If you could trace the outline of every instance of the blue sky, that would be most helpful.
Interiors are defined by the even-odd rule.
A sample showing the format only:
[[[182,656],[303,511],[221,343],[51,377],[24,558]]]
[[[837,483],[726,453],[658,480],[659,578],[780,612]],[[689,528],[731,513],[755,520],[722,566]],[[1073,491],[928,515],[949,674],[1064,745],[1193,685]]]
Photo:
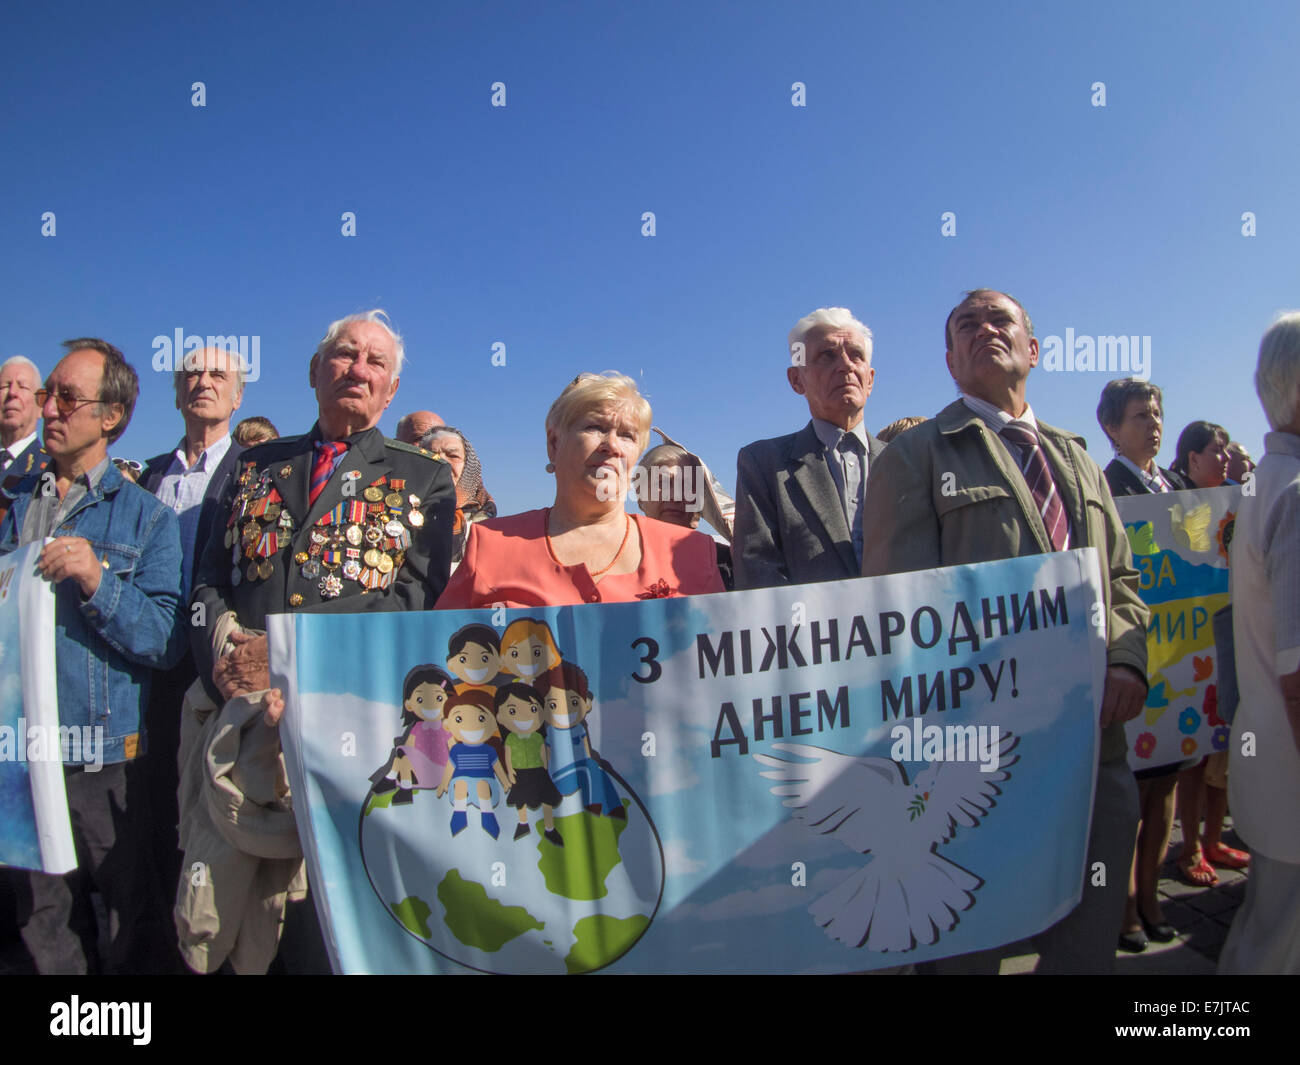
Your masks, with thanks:
[[[115,454],[143,458],[173,446],[182,429],[167,377],[149,370],[154,336],[186,333],[259,335],[262,379],[249,386],[240,415],[266,413],[285,432],[304,432],[315,417],[306,361],[332,318],[382,305],[406,338],[409,364],[382,427],[390,433],[400,413],[429,406],[468,432],[503,514],[550,502],[542,424],[547,406],[578,370],[620,369],[639,379],[661,426],[704,456],[730,490],[739,446],[800,428],[808,409],[784,381],[790,325],[817,305],[847,305],[875,331],[876,387],[865,416],[872,432],[902,414],[932,414],[954,397],[939,330],[962,290],[984,284],[1014,292],[1033,314],[1038,335],[1150,335],[1153,380],[1165,389],[1167,465],[1179,428],[1198,417],[1222,422],[1258,456],[1266,426],[1250,381],[1259,337],[1277,311],[1300,306],[1295,122],[1297,13],[1289,4],[1258,4],[1229,14],[1221,5],[874,5],[841,3],[375,4],[29,6],[8,11],[6,61],[0,75],[0,356],[24,353],[49,372],[66,337],[99,334],[120,345],[142,373],[142,401]],[[1028,390],[1038,417],[1084,434],[1103,465],[1110,455],[1093,413],[1107,374],[1038,372]],[[356,212],[356,237],[340,235],[342,212]],[[957,236],[941,236],[942,212],[956,212]],[[192,82],[205,82],[206,107],[191,107]],[[491,107],[492,83],[506,84],[506,107]],[[791,106],[793,82],[806,84],[806,107]],[[642,212],[655,212],[656,236],[642,236]],[[56,236],[40,235],[45,211],[56,213]],[[1257,236],[1242,236],[1244,211],[1255,212]],[[1105,82],[1106,107],[1091,106],[1095,81]],[[495,342],[506,344],[506,366],[491,365]]]

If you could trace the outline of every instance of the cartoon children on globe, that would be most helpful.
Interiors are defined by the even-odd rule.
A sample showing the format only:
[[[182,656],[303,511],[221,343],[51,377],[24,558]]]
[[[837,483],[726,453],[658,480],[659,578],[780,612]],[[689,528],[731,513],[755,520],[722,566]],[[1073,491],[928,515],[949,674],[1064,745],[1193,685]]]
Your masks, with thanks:
[[[449,760],[436,793],[439,798],[451,787],[453,802],[451,833],[456,836],[467,827],[467,804],[472,798],[479,811],[482,829],[495,839],[499,836],[499,825],[492,811],[498,798],[497,781],[503,787],[510,787],[510,782],[495,749],[488,741],[496,731],[491,697],[480,691],[469,691],[449,698],[445,707],[445,726],[456,743],[449,749]]]
[[[412,803],[415,790],[435,788],[438,798],[452,791],[452,836],[468,826],[468,805],[478,807],[482,829],[496,840],[501,830],[494,814],[500,788],[508,788],[507,803],[519,813],[513,840],[523,839],[532,833],[528,811],[542,808],[542,837],[556,847],[565,843],[554,822],[554,811],[568,795],[579,794],[583,807],[591,814],[626,820],[624,804],[597,754],[592,750],[585,722],[592,710],[593,697],[586,674],[575,664],[564,661],[547,623],[526,617],[509,624],[500,639],[489,625],[473,624],[463,627],[449,639],[445,670],[431,664],[419,665],[409,672],[403,686],[403,736],[396,739],[390,759],[371,777],[376,795],[397,791],[392,805]]]
[[[397,738],[390,758],[371,778],[376,796],[395,790],[399,791],[392,801],[393,805],[412,803],[415,788],[436,788],[448,761],[448,735],[442,726],[446,701],[455,693],[453,678],[437,666],[426,664],[411,669],[403,683],[403,736]]]
[[[554,783],[563,796],[581,792],[582,803],[589,812],[626,820],[626,811],[612,783],[592,751],[584,722],[591,712],[593,699],[585,673],[573,663],[562,662],[538,677],[534,686],[542,697],[547,719],[547,745],[550,751],[549,768]]]
[[[544,838],[556,846],[563,846],[563,839],[553,823],[553,809],[564,800],[547,770],[548,752],[542,729],[545,719],[541,697],[531,685],[513,681],[498,689],[495,699],[497,720],[505,732],[505,769],[512,786],[506,801],[518,811],[519,822],[514,834],[515,841],[529,835],[530,825],[527,811],[541,806],[545,828]]]

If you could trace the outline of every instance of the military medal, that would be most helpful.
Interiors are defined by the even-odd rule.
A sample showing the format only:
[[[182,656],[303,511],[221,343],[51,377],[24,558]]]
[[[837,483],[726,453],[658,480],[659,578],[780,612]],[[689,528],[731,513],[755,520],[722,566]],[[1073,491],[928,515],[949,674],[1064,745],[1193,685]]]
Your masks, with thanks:
[[[361,563],[356,559],[349,559],[343,564],[342,573],[345,578],[352,580],[356,580],[360,577],[361,571]]]
[[[311,559],[302,564],[300,572],[302,577],[307,580],[314,580],[320,575],[321,571],[320,563],[313,559]]]
[[[262,579],[267,579],[273,574],[273,564],[268,560],[263,560],[258,567],[258,576]]]
[[[373,503],[381,501],[384,496],[383,490],[373,485],[364,490],[362,494],[365,500]]]
[[[323,598],[334,598],[341,594],[342,590],[342,581],[337,575],[330,573],[325,576],[319,583],[319,590]]]
[[[361,527],[356,524],[350,524],[345,531],[345,537],[348,543],[355,547],[360,545],[363,541],[363,533]]]
[[[245,571],[248,580],[253,581],[258,580],[260,575],[259,568],[259,564],[255,561],[250,561]]]
[[[419,528],[423,526],[425,520],[422,512],[418,510],[413,509],[406,519],[412,527]]]
[[[394,562],[392,557],[385,553],[380,553],[377,566],[378,570],[385,575],[394,569]]]

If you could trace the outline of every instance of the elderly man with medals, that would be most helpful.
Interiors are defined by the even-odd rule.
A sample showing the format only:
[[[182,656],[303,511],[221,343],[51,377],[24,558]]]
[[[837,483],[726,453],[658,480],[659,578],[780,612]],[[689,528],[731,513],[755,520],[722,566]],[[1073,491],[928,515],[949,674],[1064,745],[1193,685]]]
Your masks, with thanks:
[[[195,970],[265,971],[275,954],[281,912],[285,929],[275,968],[291,972],[329,971],[320,934],[310,905],[265,906],[266,898],[294,900],[305,895],[299,850],[279,762],[276,726],[284,705],[279,690],[270,689],[265,618],[272,613],[416,610],[431,608],[448,580],[455,492],[449,466],[434,455],[384,437],[375,425],[395,394],[403,358],[401,341],[379,310],[333,322],[310,361],[309,380],[318,398],[318,422],[307,435],[273,440],[243,453],[220,520],[204,548],[195,582],[192,644],[203,685],[190,688],[182,726],[181,839],[188,871],[198,863],[206,872],[202,878],[182,876],[176,908],[183,957]],[[248,785],[230,801],[239,808],[229,819],[251,835],[251,854],[230,844],[231,826],[212,824],[210,792],[216,758],[203,748],[233,734],[239,735],[238,758],[251,768],[228,777]]]

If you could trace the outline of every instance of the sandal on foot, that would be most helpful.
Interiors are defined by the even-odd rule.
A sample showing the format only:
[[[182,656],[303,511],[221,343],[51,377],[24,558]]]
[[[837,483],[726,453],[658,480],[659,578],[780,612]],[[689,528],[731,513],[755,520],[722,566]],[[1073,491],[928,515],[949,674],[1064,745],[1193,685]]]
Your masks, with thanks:
[[[1204,849],[1205,858],[1212,864],[1231,869],[1240,869],[1248,867],[1251,855],[1221,843],[1213,846],[1207,845]]]
[[[1178,867],[1185,882],[1197,887],[1214,887],[1218,882],[1218,877],[1214,870],[1205,860],[1203,854],[1194,856],[1183,857],[1178,860]]]

